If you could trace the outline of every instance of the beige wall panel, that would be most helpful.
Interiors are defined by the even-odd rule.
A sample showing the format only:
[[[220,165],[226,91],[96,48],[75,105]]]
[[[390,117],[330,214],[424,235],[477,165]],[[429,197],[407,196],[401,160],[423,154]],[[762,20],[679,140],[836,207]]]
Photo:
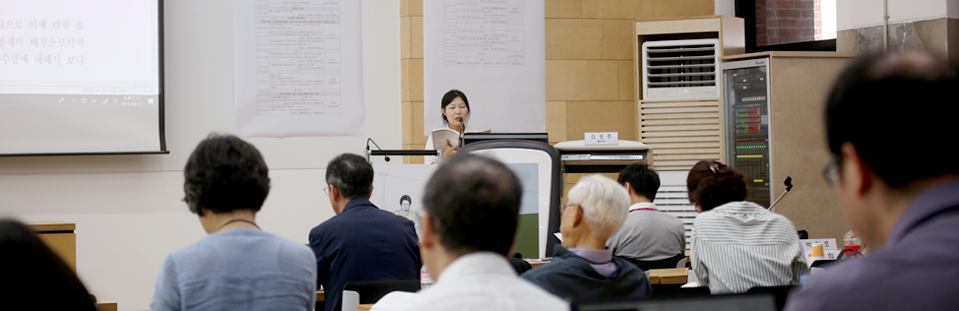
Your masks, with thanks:
[[[411,17],[401,17],[400,32],[400,41],[401,45],[400,54],[400,59],[406,59],[411,58]]]
[[[578,140],[583,138],[585,132],[618,132],[619,139],[624,140],[636,140],[635,106],[633,102],[629,101],[569,101],[567,104],[567,139],[572,140]]]
[[[582,0],[582,17],[596,19],[627,19],[631,20],[640,19],[646,19],[655,17],[655,0]]]
[[[402,92],[401,99],[403,101],[410,101],[410,92],[409,94],[410,86],[410,70],[409,65],[410,59],[401,59],[401,94]]]
[[[38,235],[44,243],[66,262],[69,267],[76,271],[76,234],[72,233],[43,233]]]
[[[545,22],[545,46],[546,59],[603,59],[603,21],[599,20],[567,19],[547,19]]]
[[[632,55],[633,49],[633,41],[632,37],[635,24],[633,20],[602,20],[602,59],[614,59],[629,60],[633,59]]]
[[[635,67],[632,60],[622,60],[618,62],[619,100],[635,100]]]
[[[422,101],[412,102],[412,117],[413,115],[412,132],[413,144],[421,144],[425,145],[428,136],[423,135],[424,129],[424,113],[423,108],[424,104]]]
[[[546,127],[550,143],[561,142],[567,140],[567,106],[565,101],[546,101]]]
[[[402,114],[402,120],[401,124],[402,130],[402,142],[404,145],[413,144],[412,132],[413,134],[413,106],[412,102],[402,102],[401,106]]]
[[[410,59],[409,66],[409,73],[410,71],[409,82],[410,89],[409,98],[410,101],[424,101],[424,86],[423,77],[424,79],[423,59]]]
[[[403,156],[402,158],[403,160],[402,164],[411,164],[411,157],[407,156]],[[413,150],[412,145],[404,143],[403,148],[405,150]]]
[[[833,190],[821,176],[821,170],[831,159],[824,140],[822,111],[825,99],[834,79],[851,58],[795,58],[773,57],[770,62],[770,100],[771,104],[770,127],[770,155],[773,165],[771,172],[772,197],[777,197],[784,191],[783,180],[788,176],[792,177],[795,185],[789,198],[785,198],[775,207],[775,212],[782,214],[791,220],[798,230],[808,230],[811,238],[835,238],[841,243],[844,234],[851,228],[845,217]]]
[[[659,18],[674,17],[705,16],[710,15],[714,15],[714,0],[655,0],[655,16]]]
[[[411,57],[416,58],[423,59],[423,18],[418,16],[416,17],[411,17]]]
[[[409,5],[409,0],[400,0],[400,16],[402,17],[409,16],[409,9],[408,11]]]
[[[423,164],[425,163],[424,158],[424,156],[406,156],[406,158],[409,158],[409,163],[412,164]],[[411,150],[421,150],[425,149],[425,144],[413,144],[415,145],[411,145]]]
[[[594,60],[546,60],[546,100],[617,100],[619,96],[617,77],[618,61]]]
[[[582,0],[545,0],[545,18],[580,18],[582,15]]]
[[[423,16],[423,1],[425,0],[408,0],[409,2],[409,6],[408,11],[410,16]]]

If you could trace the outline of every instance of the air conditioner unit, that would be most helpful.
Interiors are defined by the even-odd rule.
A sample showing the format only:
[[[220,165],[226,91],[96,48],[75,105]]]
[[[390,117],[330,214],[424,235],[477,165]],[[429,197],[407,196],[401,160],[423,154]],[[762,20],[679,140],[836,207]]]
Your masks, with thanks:
[[[718,39],[695,39],[687,40],[647,41],[642,44],[642,69],[643,92],[645,100],[664,99],[711,98],[719,97],[718,69],[720,50]]]

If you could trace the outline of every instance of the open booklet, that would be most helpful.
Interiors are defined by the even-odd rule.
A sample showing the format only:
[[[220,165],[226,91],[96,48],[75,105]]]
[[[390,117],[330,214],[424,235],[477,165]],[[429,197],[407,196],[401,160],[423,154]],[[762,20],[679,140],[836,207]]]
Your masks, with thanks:
[[[445,150],[447,141],[452,145],[455,146],[460,144],[460,134],[455,130],[447,128],[440,128],[432,131],[431,135],[433,144],[433,150]],[[492,131],[488,129],[483,129],[485,130],[474,132],[467,132],[470,133],[489,133]]]

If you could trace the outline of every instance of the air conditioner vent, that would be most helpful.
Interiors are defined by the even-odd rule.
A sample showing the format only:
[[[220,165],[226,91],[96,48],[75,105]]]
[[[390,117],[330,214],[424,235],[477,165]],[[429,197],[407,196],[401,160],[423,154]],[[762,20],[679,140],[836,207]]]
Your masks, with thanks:
[[[718,40],[714,39],[651,41],[643,43],[642,67],[644,99],[714,98],[718,96]]]

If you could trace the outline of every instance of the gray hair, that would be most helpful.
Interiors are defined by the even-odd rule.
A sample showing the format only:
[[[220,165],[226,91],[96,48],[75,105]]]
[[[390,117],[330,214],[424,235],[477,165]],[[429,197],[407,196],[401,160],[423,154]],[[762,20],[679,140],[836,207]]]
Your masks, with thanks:
[[[612,179],[596,174],[584,177],[568,191],[568,204],[579,204],[583,211],[584,220],[594,233],[611,236],[617,232],[626,220],[630,203],[630,198],[624,187]]]

